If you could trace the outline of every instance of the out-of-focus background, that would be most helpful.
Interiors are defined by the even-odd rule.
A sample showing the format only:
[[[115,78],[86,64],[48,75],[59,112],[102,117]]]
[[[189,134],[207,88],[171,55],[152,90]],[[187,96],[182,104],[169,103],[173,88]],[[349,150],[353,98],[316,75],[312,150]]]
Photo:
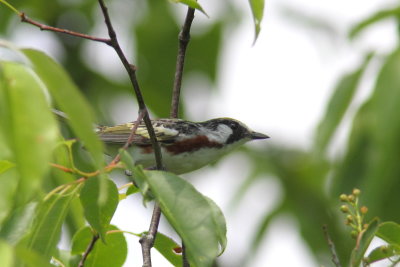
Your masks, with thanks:
[[[331,256],[321,228],[326,224],[342,261],[347,262],[354,243],[340,213],[338,196],[357,187],[362,190],[361,202],[369,207],[368,216],[399,222],[400,154],[400,51],[398,47],[398,19],[400,11],[397,1],[381,0],[325,1],[307,0],[267,0],[261,32],[254,45],[254,29],[248,1],[200,1],[209,16],[196,12],[183,83],[181,118],[198,121],[216,117],[231,117],[241,120],[253,129],[270,135],[271,139],[252,143],[214,165],[184,176],[192,182],[199,191],[216,201],[226,215],[228,230],[228,248],[218,261],[218,266],[329,266]],[[108,125],[134,120],[137,114],[137,107],[127,75],[113,50],[105,45],[49,32],[41,32],[32,26],[20,23],[16,15],[1,6],[0,11],[0,37],[18,45],[37,48],[51,55],[66,68],[95,110],[99,123]],[[112,19],[124,49],[138,69],[137,75],[147,103],[154,117],[168,117],[177,47],[177,36],[186,11],[186,7],[165,1],[117,0],[108,3]],[[96,1],[63,0],[53,1],[37,0],[33,1],[15,1],[14,5],[32,18],[48,24],[98,36],[106,36],[106,30]],[[132,196],[120,203],[113,221],[120,229],[138,232],[146,230],[150,222],[151,206],[143,207],[140,196]],[[140,248],[137,238],[128,236],[129,254],[126,266],[141,266]],[[163,219],[159,230],[179,239]],[[155,252],[155,266],[168,266],[166,262]],[[69,236],[65,233],[60,246],[68,246]],[[127,181],[122,176],[114,178],[120,186]]]

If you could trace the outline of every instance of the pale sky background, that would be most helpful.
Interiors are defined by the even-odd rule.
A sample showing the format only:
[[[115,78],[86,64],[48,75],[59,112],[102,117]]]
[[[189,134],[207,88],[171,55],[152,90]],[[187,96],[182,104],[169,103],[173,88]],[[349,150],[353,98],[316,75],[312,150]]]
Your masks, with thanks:
[[[378,9],[395,5],[398,1],[380,0],[338,0],[334,1],[306,0],[267,0],[262,30],[256,44],[252,46],[254,35],[248,0],[231,0],[238,3],[247,13],[238,28],[225,36],[225,46],[220,65],[219,88],[211,97],[197,94],[194,90],[184,92],[183,97],[189,99],[192,104],[188,111],[188,117],[194,120],[203,120],[215,117],[231,117],[244,121],[251,129],[271,135],[271,139],[261,142],[296,145],[306,148],[311,147],[313,140],[313,132],[324,111],[325,104],[331,94],[334,83],[343,73],[357,66],[364,52],[377,47],[384,51],[389,51],[395,45],[396,26],[393,21],[380,22],[354,42],[346,42],[346,35],[351,25]],[[225,158],[215,166],[184,176],[191,180],[198,190],[215,201],[223,211],[226,217],[228,229],[228,246],[221,258],[221,266],[237,267],[237,263],[231,261],[244,253],[259,218],[280,201],[280,182],[272,178],[259,180],[259,184],[254,185],[239,206],[233,211],[229,207],[232,195],[243,180],[247,176],[246,159],[238,154],[234,154]],[[285,266],[300,267],[319,266],[313,259],[297,232],[297,224],[289,217],[281,217],[273,222],[258,254],[249,265],[254,267],[273,266]],[[122,229],[139,233],[148,229],[152,209],[150,204],[147,209],[143,207],[140,196],[134,196],[121,202],[112,222]],[[30,29],[23,32],[17,32],[13,39],[19,45],[44,49],[54,56],[62,57],[52,39],[43,34],[41,39],[37,40],[37,32]],[[326,21],[337,35],[329,36],[303,25],[292,16],[285,15],[285,7],[298,10],[308,16]],[[115,120],[121,122],[133,119],[122,116],[124,114],[137,114],[131,103],[135,101],[131,96],[117,100],[114,110]],[[140,247],[137,238],[127,235],[129,256],[125,266],[141,266],[142,262]],[[110,72],[112,64],[121,64],[106,57],[96,57],[106,51],[110,53],[110,48],[89,42],[87,52],[99,61],[107,59],[107,64],[100,62],[94,67],[108,66],[104,71]],[[216,17],[221,6],[216,7],[210,2],[200,1],[210,16],[209,20],[201,14],[197,14],[194,23],[204,24]],[[153,266],[158,267],[170,266],[153,248]],[[360,101],[369,94],[367,83],[356,98]],[[262,203],[253,197],[261,194],[270,196],[268,203]],[[163,219],[159,231],[166,233],[172,232]],[[346,132],[345,126],[338,136],[338,143],[343,142]],[[125,34],[123,28],[117,30],[121,39]],[[131,45],[128,40],[124,42],[126,46]],[[200,83],[195,86],[209,86]],[[193,83],[193,78],[186,82]],[[194,103],[191,99],[198,99]]]

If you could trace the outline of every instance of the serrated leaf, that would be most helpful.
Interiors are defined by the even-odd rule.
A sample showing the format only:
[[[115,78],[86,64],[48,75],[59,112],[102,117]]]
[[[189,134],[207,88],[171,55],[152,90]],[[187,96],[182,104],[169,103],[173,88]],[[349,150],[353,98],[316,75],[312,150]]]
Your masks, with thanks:
[[[105,177],[90,177],[85,183],[80,195],[80,199],[84,210],[85,217],[91,226],[99,233],[104,243],[105,241],[105,235],[108,228],[110,222],[118,204],[119,199],[119,195],[118,190],[114,182],[109,179]],[[102,191],[101,189],[102,183],[104,187]]]
[[[116,232],[112,233],[107,233],[107,245],[102,242],[96,242],[93,249],[89,254],[87,258],[85,263],[85,267],[101,267],[116,266],[114,267],[122,266],[125,261],[127,254],[127,244],[124,236],[122,232]],[[72,241],[72,245],[71,254],[82,254],[87,248],[93,237],[93,231],[88,227],[84,227],[77,232],[74,236]],[[120,229],[112,225],[108,225],[107,231],[116,231]]]
[[[173,266],[181,266],[182,264],[182,257],[181,255],[176,253],[175,251],[181,249],[180,245],[176,243],[173,239],[159,232],[157,232],[156,238],[154,244],[154,248],[162,254]]]
[[[16,200],[19,204],[23,204],[34,195],[41,184],[44,175],[48,170],[52,151],[56,144],[58,130],[56,122],[49,109],[45,96],[45,88],[37,76],[28,68],[24,65],[12,62],[0,62],[4,77],[3,88],[3,94],[7,101],[4,101],[5,107],[3,107],[2,122],[7,131],[3,132],[11,147],[19,176],[18,194]]]
[[[352,100],[361,78],[372,56],[373,55],[369,54],[365,58],[361,65],[355,70],[343,76],[337,84],[333,94],[330,99],[326,109],[325,114],[318,126],[316,138],[316,147],[318,152],[324,152],[332,137],[339,125]]]
[[[9,169],[15,167],[15,164],[7,160],[0,160],[0,174],[4,173],[5,172]]]
[[[396,246],[400,247],[400,225],[394,222],[385,222],[381,224],[380,224],[377,232],[376,235],[388,243],[392,245],[396,245]]]
[[[358,247],[354,248],[351,255],[351,266],[360,266],[366,251],[375,235],[378,229],[379,225],[379,219],[375,218],[369,223],[368,227],[363,234],[360,241],[358,245]]]
[[[56,194],[52,195],[42,203],[39,206],[36,214],[32,232],[27,241],[27,248],[36,251],[46,259],[49,260],[53,254],[60,238],[61,228],[63,224],[72,200],[77,197],[81,185],[75,185],[75,188],[71,188],[70,193]]]
[[[225,219],[221,219],[222,213],[216,212],[215,204],[210,204],[209,200],[201,194],[189,183],[175,174],[159,171],[145,171],[143,176],[138,179],[145,179],[149,185],[152,192],[160,206],[163,213],[169,222],[182,239],[187,249],[188,258],[191,263],[197,267],[210,266],[220,252],[219,246],[224,247],[224,239],[220,236],[224,233],[225,226],[221,226],[221,222]]]
[[[254,23],[255,29],[255,36],[254,43],[255,43],[257,39],[261,29],[261,23],[263,18],[264,8],[264,4],[265,6],[264,0],[249,0],[249,2],[253,16]]]
[[[23,49],[20,51],[25,54],[32,63],[34,72],[35,71],[46,86],[49,92],[63,112],[67,114],[69,119],[68,122],[75,133],[84,144],[86,149],[90,151],[96,165],[97,169],[104,165],[103,160],[103,147],[93,130],[93,126],[94,116],[89,104],[83,97],[71,79],[62,67],[51,58],[45,54],[43,52],[31,49]]]

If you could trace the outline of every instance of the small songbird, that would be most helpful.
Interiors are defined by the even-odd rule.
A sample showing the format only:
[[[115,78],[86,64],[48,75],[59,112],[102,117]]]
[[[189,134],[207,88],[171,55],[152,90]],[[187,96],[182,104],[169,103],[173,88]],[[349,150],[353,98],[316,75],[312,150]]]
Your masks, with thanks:
[[[190,172],[198,169],[206,165],[214,162],[224,155],[230,152],[241,145],[252,140],[269,138],[267,135],[252,131],[245,125],[239,121],[229,118],[219,118],[201,122],[194,122],[178,119],[163,119],[151,120],[156,136],[161,148],[163,163],[167,170],[176,174],[181,174]],[[155,166],[155,158],[151,142],[146,127],[144,123],[140,123],[135,133],[131,147],[128,149],[136,163],[146,168]],[[100,126],[96,127],[96,131],[100,139],[108,146],[119,148],[123,146],[126,142],[131,133],[134,123],[127,123],[109,127],[107,126]]]

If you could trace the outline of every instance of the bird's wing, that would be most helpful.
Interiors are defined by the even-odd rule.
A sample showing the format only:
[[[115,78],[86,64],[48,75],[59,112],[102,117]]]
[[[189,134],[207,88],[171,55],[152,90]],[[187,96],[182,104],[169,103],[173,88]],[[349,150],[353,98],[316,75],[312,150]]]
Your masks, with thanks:
[[[134,123],[126,123],[118,125],[109,127],[99,126],[96,130],[99,137],[103,142],[111,144],[125,144],[129,137],[131,133]],[[157,140],[162,143],[172,143],[176,139],[180,132],[163,126],[165,122],[161,123],[158,121],[153,121],[152,123],[155,133]],[[133,144],[139,145],[147,145],[151,144],[150,138],[146,127],[144,123],[140,123],[133,138]]]

